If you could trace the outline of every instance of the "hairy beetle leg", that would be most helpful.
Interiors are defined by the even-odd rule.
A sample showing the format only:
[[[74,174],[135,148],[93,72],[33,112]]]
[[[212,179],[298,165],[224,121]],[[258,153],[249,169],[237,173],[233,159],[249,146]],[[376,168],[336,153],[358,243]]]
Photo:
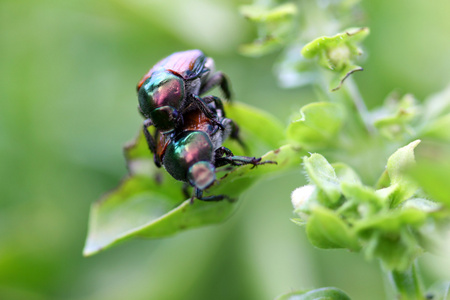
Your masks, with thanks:
[[[273,164],[277,165],[277,162],[276,161],[272,161],[269,160],[265,161],[261,161],[253,165],[251,169],[252,169],[259,165],[269,164]]]
[[[187,183],[185,182],[183,183],[182,192],[185,198],[189,198],[190,196],[189,190],[188,190],[190,185]]]
[[[239,134],[240,130],[239,126],[232,120],[231,121],[231,126],[232,130],[231,131],[230,138],[233,139],[238,142],[238,143],[242,148],[243,149],[245,154],[249,153],[248,152],[248,148],[241,138]]]
[[[191,198],[190,200],[191,204],[192,204],[195,198],[202,201],[217,201],[228,200],[229,202],[233,202],[236,200],[226,195],[215,195],[203,197],[203,190],[201,190],[197,188],[195,188],[194,193]]]
[[[221,72],[215,72],[217,73],[213,74],[203,86],[200,91],[199,94],[201,94],[205,93],[211,89],[216,86],[220,86],[220,88],[224,95],[227,100],[231,100],[232,96],[229,83],[227,77]]]
[[[156,144],[155,140],[152,136],[148,130],[148,126],[149,127],[154,125],[150,118],[143,121],[143,132],[148,146],[150,151],[154,154],[154,161],[155,165],[159,168],[161,167],[161,163],[157,157],[156,152]]]
[[[152,153],[155,153],[156,151],[156,143],[154,139],[151,135],[149,131],[148,132],[148,127],[152,126],[154,125],[150,118],[143,121],[143,132],[147,142],[149,149]]]
[[[218,98],[213,96],[207,96],[203,98],[203,99],[196,95],[192,95],[192,98],[196,100],[194,102],[201,111],[216,125],[223,130],[225,130],[225,127],[217,120],[217,116],[207,105],[207,104],[217,100],[215,98],[219,99]]]
[[[223,166],[228,164],[234,166],[240,166],[250,164],[254,167],[258,165],[268,164],[277,164],[277,162],[271,161],[261,161],[261,158],[242,156],[234,156],[231,150],[225,147],[221,147],[215,150],[215,166],[218,167]]]

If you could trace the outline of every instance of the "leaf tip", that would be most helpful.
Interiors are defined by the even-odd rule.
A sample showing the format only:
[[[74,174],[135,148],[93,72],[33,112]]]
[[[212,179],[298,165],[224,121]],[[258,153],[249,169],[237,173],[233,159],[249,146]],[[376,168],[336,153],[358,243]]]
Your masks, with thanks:
[[[87,241],[84,248],[83,249],[82,254],[84,258],[90,257],[94,255],[100,251],[101,251],[101,248],[96,248],[91,245],[89,241]]]

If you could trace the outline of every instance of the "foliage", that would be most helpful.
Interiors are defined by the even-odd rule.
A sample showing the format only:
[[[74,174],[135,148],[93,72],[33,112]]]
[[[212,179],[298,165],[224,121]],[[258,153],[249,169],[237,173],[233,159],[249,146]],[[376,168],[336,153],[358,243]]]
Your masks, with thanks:
[[[20,300],[65,299],[82,300],[159,299],[272,299],[284,292],[331,286],[338,287],[354,299],[394,299],[396,295],[385,295],[383,282],[377,259],[364,264],[363,249],[358,254],[344,250],[317,250],[308,242],[305,230],[290,222],[292,207],[289,197],[290,191],[307,184],[305,170],[299,165],[266,180],[256,178],[252,187],[240,195],[230,217],[219,225],[197,227],[166,238],[133,239],[88,258],[80,256],[88,227],[89,209],[101,195],[115,187],[127,171],[122,149],[124,142],[131,139],[143,122],[136,108],[136,82],[156,61],[176,51],[199,48],[215,59],[217,69],[227,74],[236,100],[270,113],[280,120],[280,131],[287,127],[289,115],[293,112],[292,120],[300,121],[302,106],[319,103],[335,104],[346,117],[327,124],[336,131],[334,138],[321,139],[267,135],[276,145],[252,139],[252,131],[265,129],[260,126],[244,132],[250,155],[260,156],[287,143],[298,147],[309,141],[308,150],[301,148],[296,160],[317,152],[328,161],[341,179],[340,169],[361,180],[363,186],[378,191],[377,183],[391,154],[418,139],[422,140],[414,150],[416,164],[404,172],[424,191],[421,197],[448,207],[448,156],[448,89],[428,98],[448,84],[450,38],[449,1],[363,1],[319,0],[315,1],[257,0],[255,4],[270,11],[280,4],[294,4],[296,13],[289,13],[286,24],[273,18],[270,26],[279,26],[276,47],[261,58],[249,58],[236,53],[240,44],[259,39],[259,26],[270,37],[268,22],[255,22],[239,14],[239,4],[253,1],[204,0],[134,1],[123,0],[103,1],[23,1],[5,0],[0,2],[0,25],[2,79],[0,83],[0,175],[0,299]],[[365,70],[349,76],[337,92],[328,93],[335,85],[331,82],[338,74],[317,64],[319,58],[307,59],[301,55],[302,46],[320,37],[332,37],[349,29],[370,27],[370,35],[355,45],[364,51],[352,61]],[[448,258],[449,236],[436,232],[435,219],[420,226],[420,248],[429,252],[418,257],[418,268],[392,272],[391,280],[413,282],[415,272],[436,299],[444,299],[450,267]],[[369,110],[352,105],[357,85]],[[179,204],[184,200],[177,183],[170,193],[179,195]],[[238,145],[229,143],[235,153],[246,155]],[[153,177],[139,182],[151,186]],[[309,121],[305,121],[299,130],[304,130]],[[141,163],[141,172],[150,170]],[[446,208],[436,214],[446,215]]]
[[[396,151],[388,160],[386,171],[390,182],[384,187],[376,189],[363,184],[354,171],[344,164],[339,164],[335,170],[322,155],[316,154],[304,158],[304,164],[313,192],[303,196],[304,188],[293,192],[292,199],[297,213],[304,217],[301,221],[306,223],[306,230],[311,243],[317,247],[326,249],[335,248],[346,248],[352,251],[362,250],[368,258],[379,258],[388,270],[398,270],[402,271],[408,268],[417,256],[425,250],[420,245],[420,241],[424,239],[419,229],[427,222],[437,227],[436,223],[442,217],[440,213],[444,208],[437,203],[421,198],[421,193],[415,183],[401,175],[402,170],[414,163],[413,149],[420,141],[416,141]]]
[[[175,180],[162,169],[157,169],[153,162],[153,157],[147,147],[144,136],[141,131],[135,140],[125,147],[129,176],[125,178],[117,189],[109,193],[92,206],[88,237],[84,251],[84,255],[88,256],[124,240],[134,237],[164,237],[191,228],[221,222],[229,217],[235,209],[237,203],[228,201],[212,202],[195,201],[191,204],[190,199],[183,201],[182,184]],[[277,165],[263,165],[256,168],[249,166],[241,166],[225,172],[206,193],[210,194],[225,194],[230,197],[235,198],[246,189],[257,179],[267,174],[279,173],[296,166],[300,163],[300,148],[287,145],[269,152],[262,156],[262,160],[276,161]],[[227,106],[227,113],[241,126],[246,142],[253,148],[258,145],[262,148],[277,148],[278,139],[272,137],[283,137],[283,130],[277,121],[267,114],[239,103],[234,103]]]
[[[362,67],[356,65],[353,61],[356,57],[362,54],[362,51],[356,46],[356,42],[359,42],[367,36],[369,32],[368,28],[352,28],[347,30],[343,33],[339,33],[332,37],[321,37],[314,40],[303,47],[301,54],[307,59],[318,57],[318,64],[336,73],[336,78],[332,80],[332,91],[338,90],[341,86],[346,78],[356,71],[363,71]]]
[[[280,75],[288,69],[295,80],[290,85],[312,82],[320,93],[322,101],[305,105],[287,128],[287,136],[292,143],[300,145],[309,151],[324,151],[331,158],[350,163],[361,169],[370,165],[366,158],[355,164],[352,156],[362,156],[358,152],[348,150],[363,144],[368,144],[381,152],[406,143],[408,144],[396,150],[387,160],[386,168],[375,185],[365,185],[356,171],[345,163],[339,162],[330,164],[324,156],[316,153],[304,157],[303,165],[310,184],[299,188],[292,193],[292,203],[300,219],[293,219],[295,223],[305,227],[309,240],[314,246],[324,249],[346,248],[351,251],[362,251],[368,259],[378,258],[388,273],[399,297],[403,299],[422,299],[425,295],[413,264],[418,256],[436,245],[429,232],[438,232],[442,224],[448,222],[450,215],[445,187],[449,182],[445,167],[450,159],[448,148],[441,146],[449,141],[448,135],[449,101],[446,91],[420,105],[410,94],[403,97],[389,97],[384,106],[371,112],[367,110],[354,82],[348,76],[363,69],[353,61],[363,53],[357,45],[370,31],[364,27],[348,29],[331,37],[325,36],[319,37],[308,43],[302,33],[285,43],[286,48],[295,48],[302,44],[301,57],[298,52],[288,51],[280,58]],[[416,166],[413,149],[420,144],[419,138],[423,138],[428,145],[431,139],[438,145],[428,146],[428,152],[438,151],[439,157],[433,157],[434,163],[421,161]],[[325,91],[323,82],[329,81],[332,92],[343,89],[338,96],[333,96]],[[322,16],[330,17],[333,6],[330,2]],[[335,5],[346,11],[353,5],[347,6],[343,0]],[[309,65],[304,59],[317,59],[317,67]],[[329,69],[329,74],[320,74],[320,68]],[[442,290],[434,295],[440,297],[444,294]],[[291,68],[292,62],[296,62],[297,69]],[[265,53],[265,47],[260,46],[261,54]],[[436,161],[445,162],[440,167]],[[271,10],[278,10],[275,3]]]
[[[345,300],[349,300],[350,297],[340,290],[336,288],[324,288],[311,291],[297,291],[288,293],[277,298],[276,300],[307,300],[322,299]]]
[[[424,296],[414,263],[417,257],[433,247],[436,241],[428,232],[438,232],[441,225],[449,220],[449,197],[442,187],[448,184],[448,169],[436,165],[436,158],[420,161],[416,164],[414,150],[421,142],[428,146],[428,152],[440,150],[440,160],[450,161],[448,149],[430,146],[430,140],[442,143],[449,142],[450,99],[448,90],[421,104],[411,95],[388,97],[383,107],[368,111],[350,75],[363,69],[355,62],[362,53],[359,43],[370,33],[367,27],[346,29],[331,36],[321,36],[309,42],[295,26],[303,16],[295,4],[287,2],[283,4],[242,6],[241,13],[258,26],[258,40],[241,47],[241,53],[251,56],[259,56],[286,48],[296,49],[302,44],[302,51],[286,51],[278,63],[280,79],[284,72],[296,76],[288,85],[296,85],[309,82],[315,86],[320,100],[306,105],[294,115],[284,134],[282,127],[273,117],[256,109],[237,103],[226,106],[227,114],[242,127],[247,144],[252,152],[264,148],[270,151],[261,158],[274,161],[279,165],[264,165],[255,169],[245,166],[223,170],[222,176],[207,192],[211,194],[226,194],[235,199],[259,177],[285,171],[299,165],[301,155],[315,151],[326,154],[313,153],[303,157],[303,167],[310,183],[292,192],[292,202],[299,217],[294,222],[305,227],[310,242],[318,248],[327,249],[343,248],[355,252],[362,251],[367,259],[379,259],[402,299],[419,299]],[[92,207],[88,238],[84,253],[90,255],[131,237],[162,237],[187,229],[224,221],[235,210],[236,202],[225,201],[213,203],[182,201],[179,193],[172,188],[178,184],[165,173],[155,169],[143,135],[139,134],[135,141],[125,148],[129,175],[116,190],[107,195]],[[367,150],[360,145],[366,145],[387,156],[386,165],[377,182],[368,185],[358,173],[365,170],[372,178],[377,175],[366,167],[371,164],[361,151]],[[331,287],[317,290],[290,293],[279,299],[350,299],[341,291]],[[338,2],[329,4],[322,14],[325,19],[337,8],[349,16],[356,3]],[[318,10],[312,4],[307,9]],[[431,180],[426,174],[436,174]],[[288,144],[281,146],[286,139]]]

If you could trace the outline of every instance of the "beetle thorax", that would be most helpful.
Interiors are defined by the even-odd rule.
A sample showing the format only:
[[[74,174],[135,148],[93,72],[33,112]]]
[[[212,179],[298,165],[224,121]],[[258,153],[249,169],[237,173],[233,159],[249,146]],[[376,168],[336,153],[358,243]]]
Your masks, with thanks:
[[[224,128],[223,130],[219,129],[214,133],[210,135],[210,139],[212,143],[214,149],[216,149],[222,146],[223,142],[228,138],[232,130],[231,120],[227,118],[222,118],[221,123]]]
[[[189,80],[185,81],[185,90],[186,95],[198,95],[200,91],[201,83],[201,82],[200,78],[195,78],[197,79]]]

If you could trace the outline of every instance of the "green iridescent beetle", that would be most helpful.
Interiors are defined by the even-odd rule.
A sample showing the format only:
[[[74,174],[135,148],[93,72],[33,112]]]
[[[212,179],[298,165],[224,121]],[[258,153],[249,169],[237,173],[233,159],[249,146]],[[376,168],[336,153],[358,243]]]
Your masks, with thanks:
[[[227,99],[231,99],[231,93],[229,87],[228,81],[222,72],[215,72],[215,65],[213,59],[204,55],[202,51],[198,50],[189,50],[174,53],[160,61],[149,70],[138,83],[137,87],[139,106],[139,110],[145,118],[144,125],[144,131],[151,150],[155,149],[155,143],[148,131],[148,127],[154,126],[163,134],[171,133],[178,127],[183,127],[183,115],[188,111],[194,109],[199,109],[209,118],[218,125],[221,126],[213,112],[208,106],[210,102],[217,101],[217,97],[207,96],[202,98],[199,96],[216,86],[219,86]]]
[[[191,202],[195,198],[205,201],[219,201],[225,199],[231,200],[227,195],[215,195],[203,197],[203,191],[213,185],[216,179],[216,168],[227,165],[237,166],[251,164],[255,166],[267,163],[275,163],[271,161],[266,161],[262,162],[261,158],[242,156],[235,156],[229,149],[222,146],[225,139],[229,137],[236,140],[242,145],[243,144],[239,137],[239,130],[237,125],[230,119],[226,118],[222,107],[217,108],[216,104],[221,102],[214,101],[207,106],[216,115],[216,122],[214,122],[209,118],[199,109],[190,111],[184,115],[184,125],[182,130],[177,130],[170,134],[163,134],[159,131],[156,131],[155,136],[156,141],[155,162],[158,165],[162,165],[171,176],[178,180],[186,183],[194,188],[194,192],[191,198]],[[219,121],[221,126],[215,123]]]

